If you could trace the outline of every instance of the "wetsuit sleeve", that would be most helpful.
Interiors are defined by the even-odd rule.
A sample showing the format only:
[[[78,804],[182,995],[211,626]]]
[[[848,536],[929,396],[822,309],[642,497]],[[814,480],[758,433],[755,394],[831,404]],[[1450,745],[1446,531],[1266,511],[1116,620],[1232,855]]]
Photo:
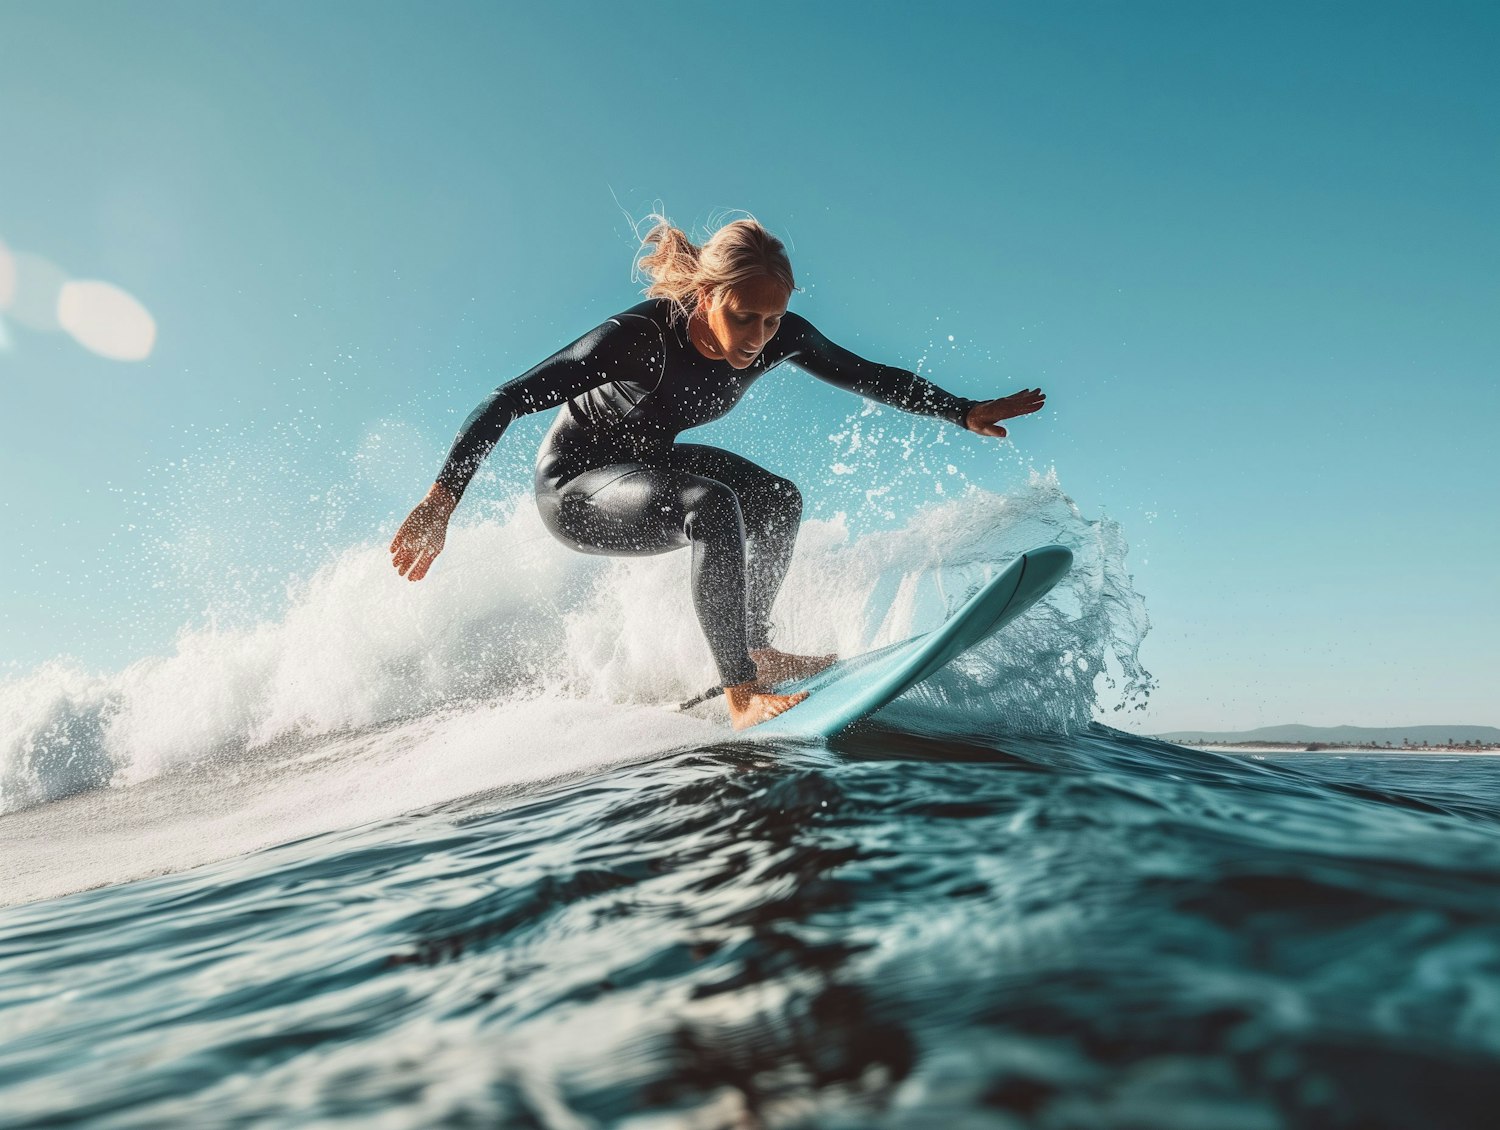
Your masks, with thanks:
[[[460,429],[436,481],[458,499],[507,427],[518,417],[555,407],[606,383],[646,371],[660,371],[665,356],[660,331],[649,319],[624,315],[610,320],[496,390],[475,408]]]
[[[970,408],[981,402],[956,396],[910,371],[871,362],[831,342],[804,318],[789,312],[783,317],[782,332],[792,333],[791,351],[786,359],[821,380],[905,411],[942,418],[961,426]]]

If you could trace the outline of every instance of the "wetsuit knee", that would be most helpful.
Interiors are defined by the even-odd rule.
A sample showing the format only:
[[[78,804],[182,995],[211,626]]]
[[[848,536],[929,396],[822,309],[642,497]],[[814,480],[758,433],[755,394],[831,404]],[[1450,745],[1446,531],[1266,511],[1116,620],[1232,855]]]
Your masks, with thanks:
[[[745,535],[743,518],[738,497],[733,490],[721,483],[709,481],[684,493],[684,530],[690,540],[711,543],[720,543],[731,540],[743,543]]]
[[[753,484],[742,498],[745,525],[748,534],[755,540],[793,536],[800,525],[803,503],[801,492],[792,481],[777,476],[767,475],[764,479]]]
[[[771,486],[781,504],[781,510],[787,517],[800,522],[803,507],[803,497],[798,487],[791,480],[779,477],[773,477]]]

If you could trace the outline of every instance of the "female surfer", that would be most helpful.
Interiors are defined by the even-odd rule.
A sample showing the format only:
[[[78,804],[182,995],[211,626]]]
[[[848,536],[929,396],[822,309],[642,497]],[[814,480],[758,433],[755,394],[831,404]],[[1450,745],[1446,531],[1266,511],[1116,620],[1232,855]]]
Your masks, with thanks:
[[[790,655],[771,647],[770,610],[789,565],[800,522],[802,499],[794,484],[731,452],[677,441],[678,433],[725,416],[754,381],[786,360],[828,382],[906,411],[940,417],[984,436],[1006,436],[1000,421],[1038,411],[1046,399],[1038,388],[983,402],[956,397],[911,372],[869,362],[830,342],[804,318],[786,309],[796,283],[782,243],[752,218],[722,226],[700,249],[661,216],[642,243],[653,250],[638,263],[651,277],[646,298],[493,392],[465,421],[432,488],[401,525],[390,546],[395,568],[412,582],[423,578],[442,549],[449,519],[481,462],[516,417],[563,405],[538,454],[535,493],[544,524],[560,541],[586,554],[651,555],[691,545],[693,604],[720,674],[733,726],[739,730],[778,715],[807,696],[771,694],[771,684],[819,670],[833,658]]]

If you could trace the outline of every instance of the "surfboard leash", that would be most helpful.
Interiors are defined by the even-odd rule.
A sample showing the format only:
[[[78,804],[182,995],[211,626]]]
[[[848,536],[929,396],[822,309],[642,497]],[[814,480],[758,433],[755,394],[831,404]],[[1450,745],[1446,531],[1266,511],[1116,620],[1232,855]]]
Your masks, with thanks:
[[[680,712],[686,711],[724,692],[723,686],[715,686],[694,697],[679,704],[676,709]]]

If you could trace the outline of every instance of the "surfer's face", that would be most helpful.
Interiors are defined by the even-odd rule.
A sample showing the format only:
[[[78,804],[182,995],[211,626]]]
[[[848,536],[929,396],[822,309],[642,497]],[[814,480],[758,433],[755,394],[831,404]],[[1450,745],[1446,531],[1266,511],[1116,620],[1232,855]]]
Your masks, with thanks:
[[[700,303],[699,314],[722,358],[737,369],[748,368],[776,333],[788,304],[790,293],[785,286],[773,279],[761,278],[740,284],[725,291],[721,299],[713,303]]]

